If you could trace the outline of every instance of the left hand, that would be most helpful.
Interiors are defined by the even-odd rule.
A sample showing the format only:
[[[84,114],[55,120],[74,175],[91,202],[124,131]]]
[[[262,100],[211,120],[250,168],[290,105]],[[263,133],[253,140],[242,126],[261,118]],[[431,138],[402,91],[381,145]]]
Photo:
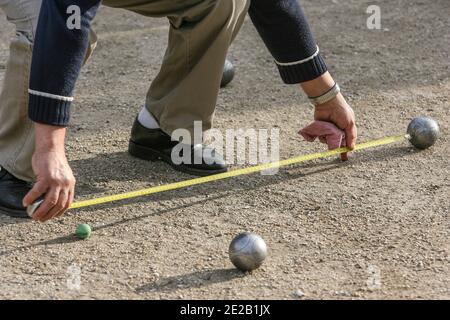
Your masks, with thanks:
[[[354,111],[348,104],[345,99],[340,92],[334,99],[330,101],[315,107],[314,116],[314,120],[326,121],[330,122],[334,124],[345,132],[346,144],[348,148],[353,149],[355,148],[357,137],[357,130]],[[341,159],[345,161],[348,157],[347,153],[341,154]]]

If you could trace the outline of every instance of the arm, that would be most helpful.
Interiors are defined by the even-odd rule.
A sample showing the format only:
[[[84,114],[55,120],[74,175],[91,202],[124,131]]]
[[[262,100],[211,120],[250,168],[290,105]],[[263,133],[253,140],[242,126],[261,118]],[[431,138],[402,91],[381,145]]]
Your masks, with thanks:
[[[327,70],[327,67],[313,36],[304,13],[297,0],[258,0],[251,3],[249,14],[255,26],[274,58],[282,79],[286,84],[298,84],[309,97],[318,97],[331,89],[335,82]],[[338,94],[335,99],[315,108],[315,120],[320,120],[332,122],[346,132],[346,143],[348,147],[353,148],[356,142],[356,130],[354,113],[341,94]],[[342,159],[347,159],[345,154]]]
[[[70,113],[70,106],[73,99],[73,93],[88,46],[90,25],[100,4],[100,0],[44,0],[41,8],[34,46],[30,78],[29,101],[29,116],[34,122],[58,126],[65,126],[69,123]],[[66,13],[68,7],[75,4],[80,8],[81,16],[80,29],[70,30],[67,26],[67,20],[71,14]]]
[[[320,76],[326,72],[327,68],[314,39],[303,11],[297,0],[259,0],[252,1],[249,10],[249,14],[256,28],[275,60],[281,76],[284,82],[288,84],[295,84],[312,80]]]
[[[32,64],[30,78],[29,101],[29,117],[35,122],[36,142],[35,152],[32,160],[32,164],[37,180],[31,191],[25,197],[22,204],[26,207],[43,196],[45,200],[33,216],[33,219],[43,222],[63,214],[70,206],[74,197],[75,180],[65,154],[65,127],[69,121],[73,91],[87,50],[90,25],[100,4],[100,0],[44,0],[42,4],[33,52]],[[80,9],[80,29],[70,30],[67,26],[67,19],[71,16],[67,12],[67,8],[75,3]]]

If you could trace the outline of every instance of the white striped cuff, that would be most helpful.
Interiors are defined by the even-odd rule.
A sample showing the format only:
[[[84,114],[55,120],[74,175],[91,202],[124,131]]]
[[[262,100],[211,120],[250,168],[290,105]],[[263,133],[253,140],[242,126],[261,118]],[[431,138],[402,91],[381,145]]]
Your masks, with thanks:
[[[29,94],[30,94],[47,98],[63,101],[67,102],[71,102],[75,99],[72,97],[68,97],[59,95],[49,94],[51,93],[42,92],[30,89],[28,89]]]
[[[319,47],[317,45],[317,49],[315,53],[311,56],[307,58],[297,61],[285,63],[281,62],[275,60],[276,64],[277,64],[280,66],[292,66],[294,65],[303,64],[314,59],[315,57],[319,55],[320,51]]]

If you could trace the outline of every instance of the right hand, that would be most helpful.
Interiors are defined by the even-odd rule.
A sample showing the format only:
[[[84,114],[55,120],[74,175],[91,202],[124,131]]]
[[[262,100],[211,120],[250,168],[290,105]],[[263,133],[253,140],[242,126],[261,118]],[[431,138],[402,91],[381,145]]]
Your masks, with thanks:
[[[339,128],[345,132],[346,145],[349,149],[353,150],[356,144],[357,136],[357,130],[354,111],[348,104],[340,92],[336,98],[324,104],[316,106],[315,109],[314,116],[315,120],[326,121],[330,122],[334,124]],[[347,153],[341,153],[341,159],[345,162],[348,158]]]
[[[36,130],[36,150],[32,159],[32,164],[33,170],[36,176],[36,182],[33,187],[23,199],[23,205],[26,207],[42,197],[45,198],[43,202],[33,215],[33,220],[44,222],[62,215],[69,208],[73,201],[74,197],[75,179],[66,157],[64,149],[64,135],[65,131],[58,133],[58,128],[50,128],[48,127],[43,130]],[[48,143],[50,138],[53,143]],[[54,143],[57,139],[58,143]],[[52,140],[56,137],[55,141]]]
[[[357,138],[357,131],[354,111],[350,107],[341,93],[339,93],[333,100],[315,107],[314,120],[325,121],[332,123],[345,132],[346,138],[346,146],[352,150],[355,146]],[[330,90],[336,83],[328,72],[327,72],[317,78],[300,84],[304,92],[310,97],[316,97],[321,95]],[[347,153],[342,153],[341,158],[343,161],[347,160]]]

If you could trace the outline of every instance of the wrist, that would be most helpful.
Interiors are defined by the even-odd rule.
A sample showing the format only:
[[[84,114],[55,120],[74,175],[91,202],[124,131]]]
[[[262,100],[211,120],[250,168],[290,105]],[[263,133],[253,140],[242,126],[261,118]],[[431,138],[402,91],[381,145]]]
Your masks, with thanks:
[[[332,89],[335,84],[335,82],[329,72],[326,72],[326,73],[317,78],[310,81],[304,82],[300,84],[301,87],[305,93],[308,97],[317,97],[321,96],[327,92],[331,89]]]
[[[314,106],[316,110],[322,110],[332,108],[334,108],[343,103],[346,103],[346,101],[342,93],[338,93],[334,98],[324,103],[320,104]]]
[[[313,106],[317,106],[325,104],[336,99],[336,98],[340,93],[340,88],[338,84],[336,83],[331,89],[322,95],[317,97],[308,97],[308,98]]]
[[[64,127],[55,126],[37,123],[35,123],[35,131],[36,135],[35,142],[35,148],[36,152],[40,153],[47,152],[65,152],[65,140],[66,128]]]

